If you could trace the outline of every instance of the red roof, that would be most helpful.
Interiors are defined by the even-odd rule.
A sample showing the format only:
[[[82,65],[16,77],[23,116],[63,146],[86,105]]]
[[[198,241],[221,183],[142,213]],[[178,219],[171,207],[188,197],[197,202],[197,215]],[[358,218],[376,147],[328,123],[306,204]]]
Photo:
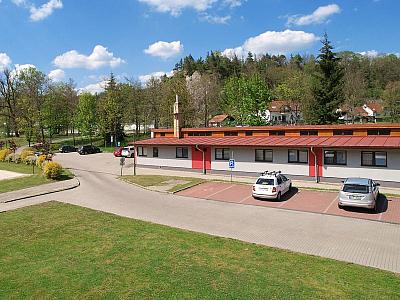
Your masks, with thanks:
[[[130,144],[141,145],[168,145],[173,146],[178,145],[191,146],[195,145],[208,146],[250,146],[254,147],[258,146],[267,147],[307,147],[344,148],[362,148],[366,147],[375,148],[400,148],[400,137],[390,136],[368,136],[364,137],[352,136],[333,136],[329,137],[317,136],[301,136],[297,137],[277,136],[269,136],[267,137],[190,137],[178,139],[179,138],[155,138],[133,142]]]
[[[217,115],[212,118],[211,118],[209,122],[212,123],[220,123],[226,120],[229,116],[230,115],[224,114],[220,114],[222,115]]]

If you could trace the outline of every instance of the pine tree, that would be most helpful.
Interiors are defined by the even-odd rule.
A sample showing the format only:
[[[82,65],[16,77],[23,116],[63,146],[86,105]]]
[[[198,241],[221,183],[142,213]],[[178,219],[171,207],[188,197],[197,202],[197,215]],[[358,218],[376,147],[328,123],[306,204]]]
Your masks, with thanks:
[[[344,101],[343,92],[343,79],[344,73],[339,63],[340,59],[332,50],[333,49],[326,33],[321,41],[323,45],[318,56],[317,63],[317,70],[313,75],[312,89],[313,99],[309,105],[307,115],[309,123],[314,124],[329,124],[336,123],[338,120],[337,110]]]

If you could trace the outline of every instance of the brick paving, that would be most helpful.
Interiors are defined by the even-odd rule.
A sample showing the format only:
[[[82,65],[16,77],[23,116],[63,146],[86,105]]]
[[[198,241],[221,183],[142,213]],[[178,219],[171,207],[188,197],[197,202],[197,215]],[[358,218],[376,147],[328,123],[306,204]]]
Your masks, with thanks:
[[[254,199],[251,195],[251,185],[240,184],[219,182],[207,182],[180,192],[177,195],[187,196],[211,200],[250,205],[262,206],[317,213],[356,218],[400,224],[400,199],[388,198],[382,196],[379,200],[379,209],[377,213],[371,210],[359,208],[351,208],[347,207],[340,210],[337,205],[338,199],[338,192],[305,190],[294,188],[288,193],[283,196],[281,201],[271,200],[264,200]]]

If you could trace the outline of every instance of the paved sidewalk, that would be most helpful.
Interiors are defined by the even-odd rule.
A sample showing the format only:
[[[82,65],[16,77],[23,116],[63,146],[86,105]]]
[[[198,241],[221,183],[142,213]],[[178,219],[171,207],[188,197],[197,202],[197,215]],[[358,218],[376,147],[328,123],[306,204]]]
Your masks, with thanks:
[[[76,177],[72,179],[53,183],[46,184],[24,189],[19,190],[0,194],[0,203],[6,203],[28,198],[30,198],[43,195],[50,194],[57,192],[68,190],[79,186],[80,182]]]
[[[148,168],[143,168],[137,167],[137,175],[159,175],[176,176],[189,177],[202,178],[208,180],[218,180],[229,181],[231,180],[230,175],[218,174],[209,174],[205,175],[201,173],[197,172],[164,169]],[[292,180],[294,186],[300,188],[316,189],[329,190],[340,190],[342,184],[336,183],[317,183],[312,181],[300,180]],[[254,183],[256,179],[255,177],[247,176],[239,176],[233,175],[233,182]],[[380,187],[380,192],[387,194],[400,195],[400,188]],[[132,168],[130,163],[126,168]],[[129,174],[125,170],[125,175]]]
[[[0,181],[3,180],[12,179],[26,176],[30,176],[29,175],[15,172],[10,171],[0,170]]]

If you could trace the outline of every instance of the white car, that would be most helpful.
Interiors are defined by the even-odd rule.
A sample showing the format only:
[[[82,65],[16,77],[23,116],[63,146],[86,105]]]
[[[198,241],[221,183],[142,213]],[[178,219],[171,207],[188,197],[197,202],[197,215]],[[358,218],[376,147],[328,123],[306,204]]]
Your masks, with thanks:
[[[127,146],[129,147],[124,147],[121,152],[121,156],[124,157],[133,157],[134,155],[134,147],[132,146]]]
[[[273,199],[280,200],[282,196],[286,193],[292,189],[292,183],[290,179],[283,175],[279,172],[268,172],[266,171],[259,177],[251,189],[253,190],[252,195],[254,198]]]
[[[371,179],[365,178],[348,178],[342,183],[344,183],[339,195],[338,207],[341,208],[345,206],[358,207],[373,209],[376,211],[378,210],[379,188],[380,184],[375,182]]]

